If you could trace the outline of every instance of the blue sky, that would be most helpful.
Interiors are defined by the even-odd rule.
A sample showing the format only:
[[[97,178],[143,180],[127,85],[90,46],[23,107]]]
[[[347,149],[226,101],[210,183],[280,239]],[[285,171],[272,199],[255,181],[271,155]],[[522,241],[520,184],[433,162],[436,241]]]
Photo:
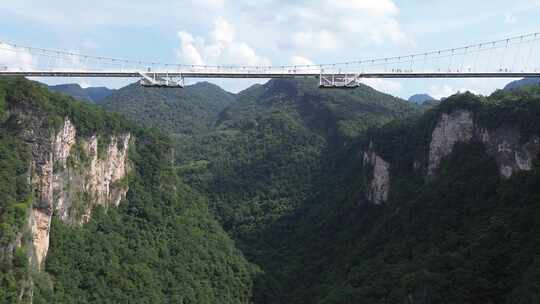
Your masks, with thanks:
[[[19,0],[0,2],[0,40],[38,47],[75,51],[86,54],[119,58],[193,64],[255,64],[273,65],[338,62],[385,56],[392,56],[458,46],[539,31],[540,0],[443,1],[439,0],[316,0],[309,1],[247,0],[150,1],[130,0],[104,0],[82,1],[52,0],[44,1]],[[449,95],[458,90],[471,90],[478,93],[487,94],[508,82],[508,79],[483,80],[373,80],[368,83],[376,88],[401,97],[407,97],[415,93],[426,92],[439,97]],[[130,80],[90,79],[71,79],[84,85],[103,85],[115,88],[124,85]],[[231,91],[241,90],[254,82],[249,80],[217,80],[218,84]],[[58,78],[54,83],[71,81]]]

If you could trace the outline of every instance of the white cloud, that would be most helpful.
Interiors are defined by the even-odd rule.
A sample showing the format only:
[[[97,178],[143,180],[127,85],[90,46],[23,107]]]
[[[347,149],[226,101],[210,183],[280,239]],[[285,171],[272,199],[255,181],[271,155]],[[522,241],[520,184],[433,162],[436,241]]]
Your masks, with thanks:
[[[504,23],[507,24],[513,24],[517,22],[517,18],[514,15],[510,14],[506,14],[505,16]]]
[[[458,90],[449,85],[431,85],[428,91],[428,94],[436,99],[439,99],[447,97],[452,95],[459,91]]]
[[[214,27],[212,30],[208,41],[202,37],[193,37],[188,31],[181,31],[177,34],[180,40],[180,47],[177,51],[177,56],[180,61],[185,64],[202,65],[226,65],[230,64],[239,65],[255,65],[270,66],[270,60],[266,57],[257,55],[254,49],[245,42],[237,41],[234,26],[222,17],[219,17],[214,20]]]
[[[355,48],[375,43],[380,44],[387,42],[398,44],[410,43],[411,39],[403,31],[398,20],[399,10],[393,1],[389,0],[319,0],[285,8],[280,16],[280,22],[293,29],[292,34],[281,36],[280,44],[286,48],[298,48],[331,51]]]
[[[82,48],[86,51],[94,51],[100,48],[100,46],[94,39],[88,38],[84,38],[82,42]]]
[[[218,17],[215,21],[214,24],[214,28],[212,32],[212,37],[216,42],[228,44],[226,43],[232,43],[234,40],[235,34],[235,30],[233,26],[222,17]]]
[[[339,49],[340,45],[338,39],[334,33],[326,29],[322,29],[317,31],[312,31],[314,30],[296,32],[290,37],[292,42],[295,47],[304,48],[315,48],[321,50],[330,51]]]
[[[399,95],[403,88],[400,82],[385,79],[367,78],[361,80],[361,82],[369,86],[374,88],[379,91],[394,95]]]
[[[222,9],[225,5],[225,0],[197,0],[198,4],[208,9],[215,10]]]
[[[390,14],[393,15],[398,14],[399,11],[396,5],[390,0],[326,0],[327,5],[331,5],[347,10],[355,10],[361,12],[367,12],[372,15],[386,15]]]
[[[320,73],[321,71],[320,67],[315,65],[315,63],[311,60],[305,57],[297,55],[293,56],[289,59],[289,65],[294,66],[296,66],[296,71],[299,73],[305,72],[306,73]]]
[[[271,65],[270,60],[264,57],[258,56],[255,52],[247,43],[243,42],[236,42],[230,44],[226,46],[227,48],[223,51],[225,63],[234,64],[248,65],[253,66],[257,65],[260,66],[267,66]]]
[[[185,63],[197,65],[203,65],[204,63],[203,59],[195,45],[195,40],[191,34],[185,31],[178,32],[178,37],[180,40],[181,46],[180,44],[180,49],[177,50],[177,56],[186,61]]]
[[[116,28],[145,29],[140,34],[135,36],[148,41],[144,33],[182,30],[191,35],[195,41],[191,43],[203,61],[209,61],[207,52],[217,53],[209,57],[226,57],[223,53],[227,46],[241,41],[257,54],[263,50],[272,57],[272,61],[277,62],[299,52],[307,54],[317,62],[328,61],[327,56],[357,59],[355,53],[343,52],[361,47],[389,42],[393,44],[406,42],[410,40],[402,30],[399,20],[399,9],[393,0],[314,0],[310,1],[260,0],[239,0],[235,1],[219,0],[179,1],[158,0],[149,2],[126,0],[96,0],[92,3],[79,3],[75,5],[66,0],[53,0],[46,3],[32,0],[19,0],[6,7],[3,13],[19,21],[39,26],[61,37],[67,37],[90,31],[94,33],[105,31],[103,40],[90,41],[84,40],[75,45],[71,42],[65,42],[67,48],[79,48],[92,53],[100,46],[105,48],[108,33]],[[193,50],[188,50],[190,62],[201,62]],[[204,38],[205,51],[201,48],[200,37]],[[170,58],[155,58],[156,61],[170,61]],[[206,26],[215,23],[210,30]],[[140,50],[149,50],[146,45]],[[177,28],[180,23],[183,27]]]
[[[451,96],[459,92],[464,92],[469,91],[475,94],[478,94],[479,92],[473,88],[463,88],[465,87],[457,88],[448,84],[444,84],[442,85],[434,85],[430,86],[428,93],[428,94],[436,99],[439,99]]]
[[[78,82],[81,87],[83,88],[87,88],[92,86],[87,80],[83,79]]]
[[[14,47],[6,44],[0,43],[0,70],[6,69],[12,71],[23,71],[44,70],[50,68],[56,70],[75,70],[87,67],[85,62],[82,58],[77,56],[63,55],[56,54],[54,58],[41,54],[31,53],[25,48]],[[122,81],[119,79],[101,79],[101,81],[96,79],[83,78],[30,77],[30,79],[44,83],[51,84],[78,83],[83,87],[98,85],[118,88],[124,86],[128,82],[132,82],[134,79],[127,79]],[[80,50],[69,50],[65,52],[75,54],[80,53]]]
[[[0,69],[19,70],[31,70],[33,67],[34,60],[31,54],[15,48],[11,46],[4,44],[0,43]]]
[[[289,61],[290,65],[314,65],[314,62],[307,58],[301,56],[295,55],[297,56],[292,56]]]

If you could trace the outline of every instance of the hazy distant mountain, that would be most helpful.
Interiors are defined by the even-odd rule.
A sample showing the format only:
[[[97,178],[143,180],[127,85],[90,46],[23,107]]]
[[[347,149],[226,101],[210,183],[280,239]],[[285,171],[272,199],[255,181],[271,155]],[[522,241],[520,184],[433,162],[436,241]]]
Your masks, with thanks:
[[[431,96],[427,94],[415,94],[408,99],[409,101],[418,104],[422,104],[428,101],[435,101],[436,99]]]
[[[508,84],[504,87],[504,90],[511,90],[519,88],[524,86],[533,85],[539,85],[540,83],[540,78],[538,77],[527,77],[529,78],[524,78],[520,80],[513,81]]]
[[[98,103],[105,98],[112,94],[116,90],[109,89],[105,87],[93,87],[83,88],[78,84],[62,84],[60,85],[48,86],[51,91],[63,93],[71,96],[79,100],[91,102]]]

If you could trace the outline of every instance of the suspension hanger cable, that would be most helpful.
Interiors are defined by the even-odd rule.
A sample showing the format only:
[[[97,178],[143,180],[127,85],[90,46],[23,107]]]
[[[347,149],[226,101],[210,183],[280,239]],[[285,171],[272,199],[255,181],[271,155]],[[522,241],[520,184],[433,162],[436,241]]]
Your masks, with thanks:
[[[396,64],[404,63],[403,59],[407,62],[423,56],[427,59],[432,57],[439,58],[441,54],[451,53],[450,63],[455,55],[461,55],[466,56],[469,50],[477,47],[481,49],[483,45],[487,45],[491,44],[493,48],[500,48],[497,46],[504,42],[506,42],[505,49],[514,44],[519,39],[518,43],[524,40],[536,40],[539,32],[529,34],[517,36],[485,43],[467,45],[462,47],[412,54],[404,56],[376,58],[375,59],[360,61],[350,61],[335,63],[313,64],[292,66],[292,65],[266,67],[262,70],[279,70],[288,68],[292,68],[296,70],[311,69],[338,68],[346,65],[352,66],[368,62],[372,63],[368,66],[374,66],[378,64],[386,64],[394,62]],[[142,67],[159,67],[167,64],[153,62],[130,60],[115,58],[93,56],[81,54],[76,52],[60,51],[50,49],[30,47],[16,44],[12,44],[0,41],[0,49],[18,52],[22,51],[33,54],[50,55],[54,55],[65,60],[67,58],[86,58],[90,61],[95,60],[101,64],[107,63],[116,64],[121,62],[138,65]],[[224,68],[237,69],[244,67],[237,65],[218,65],[220,66],[204,65],[169,64],[179,69],[213,69],[220,70]],[[245,66],[248,69],[257,69],[262,68],[259,66]],[[494,49],[490,48],[490,53]],[[491,58],[487,61],[490,62]]]

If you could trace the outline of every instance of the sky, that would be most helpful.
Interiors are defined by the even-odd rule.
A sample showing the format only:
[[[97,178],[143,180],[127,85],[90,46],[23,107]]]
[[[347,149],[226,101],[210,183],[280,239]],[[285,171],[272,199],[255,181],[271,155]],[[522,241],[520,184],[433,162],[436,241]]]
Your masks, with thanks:
[[[476,1],[454,0],[298,0],[294,1],[272,0],[200,0],[196,1],[162,0],[147,1],[135,0],[50,0],[46,1],[18,0],[0,2],[0,41],[44,48],[58,49],[99,56],[172,63],[218,65],[230,64],[259,65],[320,64],[401,55],[460,46],[540,31],[540,0],[480,0]],[[466,79],[462,80],[436,79],[414,80],[366,80],[366,84],[393,95],[405,98],[417,93],[427,93],[437,98],[445,97],[459,91],[469,90],[481,94],[489,94],[512,79]],[[52,79],[39,79],[49,83],[77,82],[84,86],[104,86],[117,88],[134,81],[127,79]],[[237,92],[260,80],[211,80],[229,91]],[[5,52],[0,52],[0,63],[16,59],[26,63],[27,58],[12,58]]]

